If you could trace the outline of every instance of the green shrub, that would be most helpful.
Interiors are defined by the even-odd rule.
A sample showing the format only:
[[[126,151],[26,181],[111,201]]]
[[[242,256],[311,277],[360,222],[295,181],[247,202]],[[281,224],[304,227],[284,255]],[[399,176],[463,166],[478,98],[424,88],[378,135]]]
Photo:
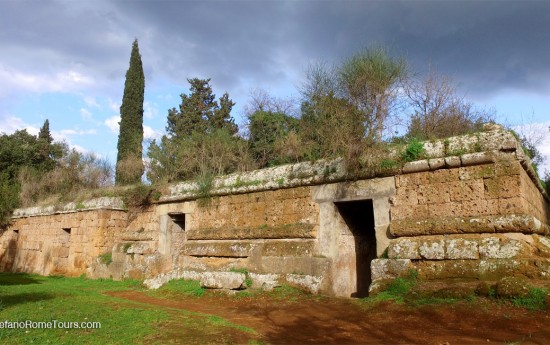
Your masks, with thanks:
[[[425,155],[425,150],[422,142],[416,138],[412,138],[402,155],[402,159],[407,162],[411,162],[417,160],[421,158]]]

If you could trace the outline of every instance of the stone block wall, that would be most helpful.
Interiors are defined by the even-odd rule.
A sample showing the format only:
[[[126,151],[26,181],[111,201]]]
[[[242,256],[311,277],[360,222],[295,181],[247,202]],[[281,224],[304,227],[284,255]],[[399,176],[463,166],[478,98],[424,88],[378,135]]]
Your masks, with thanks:
[[[546,234],[548,230],[547,224],[548,220],[546,201],[518,160],[512,155],[502,155],[490,163],[406,174],[396,176],[396,195],[391,200],[391,234],[397,237],[406,236],[420,236],[442,234],[467,233],[514,232]]]
[[[385,281],[405,274],[412,269],[418,271],[420,279],[446,281],[451,284],[461,281],[496,280],[506,276],[522,276],[532,279],[550,279],[549,232],[548,200],[522,150],[508,150],[479,153],[476,159],[459,159],[460,164],[438,170],[433,169],[396,176],[396,195],[392,198],[390,231],[396,238],[390,241],[387,252],[387,258],[374,259],[371,264],[373,283],[370,291],[376,291]]]
[[[301,276],[304,280],[321,280],[327,268],[326,258],[319,258],[318,249],[319,205],[312,200],[311,187],[302,187],[263,191],[232,195],[216,196],[204,201],[184,201],[158,205],[157,212],[161,220],[160,233],[168,233],[162,246],[169,247],[173,269],[193,270],[197,272],[245,270],[261,275],[270,274],[280,275],[283,280],[289,275]],[[185,214],[185,229],[175,225],[170,215]],[[318,290],[319,286],[307,286],[313,290]]]
[[[22,217],[13,219],[12,224],[0,235],[0,245],[2,249],[0,256],[0,270],[5,271],[19,271],[35,273],[46,275],[53,274],[61,274],[76,276],[87,273],[87,270],[101,254],[110,253],[113,246],[122,230],[126,228],[127,222],[127,215],[125,211],[119,210],[97,209],[90,210]]]

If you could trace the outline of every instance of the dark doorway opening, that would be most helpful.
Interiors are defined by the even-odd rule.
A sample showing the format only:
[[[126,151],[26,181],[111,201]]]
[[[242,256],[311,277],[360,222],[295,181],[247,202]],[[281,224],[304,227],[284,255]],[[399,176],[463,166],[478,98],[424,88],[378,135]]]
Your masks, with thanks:
[[[184,231],[186,230],[185,223],[185,213],[174,212],[168,214],[174,224],[178,230]]]
[[[357,201],[335,202],[335,204],[349,229],[353,235],[355,244],[356,264],[357,288],[356,292],[352,294],[352,297],[364,297],[368,296],[368,290],[372,280],[370,266],[372,260],[376,258],[376,244],[375,227],[373,203],[372,200],[361,200]]]

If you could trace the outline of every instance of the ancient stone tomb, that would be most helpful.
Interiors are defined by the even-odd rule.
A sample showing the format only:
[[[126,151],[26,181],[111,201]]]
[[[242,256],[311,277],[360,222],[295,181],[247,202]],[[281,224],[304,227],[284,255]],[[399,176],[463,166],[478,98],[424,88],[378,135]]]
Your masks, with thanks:
[[[175,185],[153,205],[137,213],[127,211],[117,198],[104,198],[88,201],[80,205],[70,204],[59,210],[52,207],[16,210],[12,224],[1,235],[0,266],[3,271],[22,271],[43,274],[86,275],[93,278],[103,277],[144,279],[149,287],[157,287],[170,279],[183,278],[200,280],[203,286],[214,288],[239,289],[250,287],[270,289],[281,284],[292,284],[313,292],[345,297],[364,296],[382,282],[415,269],[425,280],[454,279],[490,280],[509,275],[521,275],[534,279],[546,279],[550,272],[550,240],[545,237],[548,230],[547,198],[527,158],[511,133],[497,129],[478,134],[425,143],[426,157],[390,170],[380,169],[375,177],[348,181],[341,161],[300,163],[216,178],[209,199],[199,199],[196,184],[188,182]]]

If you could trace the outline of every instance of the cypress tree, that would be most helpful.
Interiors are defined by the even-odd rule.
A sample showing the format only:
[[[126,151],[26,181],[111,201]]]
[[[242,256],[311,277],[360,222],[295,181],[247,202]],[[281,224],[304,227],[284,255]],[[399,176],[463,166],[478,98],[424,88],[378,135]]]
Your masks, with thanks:
[[[126,76],[123,98],[120,110],[120,129],[118,141],[118,150],[115,180],[117,184],[139,183],[144,170],[142,159],[143,123],[143,113],[144,91],[145,82],[141,58],[139,51],[138,42],[136,38],[133,43],[129,67]]]
[[[50,120],[46,119],[43,125],[40,129],[38,137],[41,140],[43,140],[49,144],[52,144],[53,142],[53,138],[51,135],[49,127],[49,121]]]

